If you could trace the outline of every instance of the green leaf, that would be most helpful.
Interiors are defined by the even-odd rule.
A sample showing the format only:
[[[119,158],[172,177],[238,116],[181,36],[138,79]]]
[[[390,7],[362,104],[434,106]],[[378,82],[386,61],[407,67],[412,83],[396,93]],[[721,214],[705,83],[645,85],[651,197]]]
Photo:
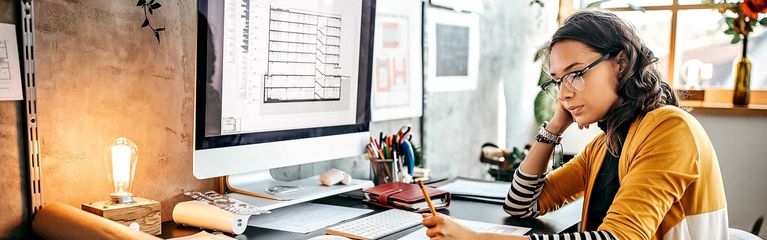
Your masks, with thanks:
[[[145,18],[144,22],[142,24],[142,28],[147,27],[149,24],[149,22],[147,18]]]
[[[732,17],[725,17],[725,20],[727,24],[730,28],[733,28],[734,26],[734,22],[736,18]]]
[[[539,86],[551,78],[542,68],[541,70],[538,81],[538,86]]]
[[[734,36],[730,43],[732,44],[736,44],[736,43],[740,42],[741,38],[740,35],[737,34],[735,35]]]
[[[557,105],[556,101],[549,96],[546,92],[540,91],[537,95],[534,102],[534,113],[535,119],[538,124],[542,124],[543,122],[548,120],[552,118]]]
[[[758,22],[762,25],[765,26],[767,26],[767,17],[763,18]]]
[[[735,34],[735,32],[733,28],[730,28],[726,30],[723,32],[726,34]]]

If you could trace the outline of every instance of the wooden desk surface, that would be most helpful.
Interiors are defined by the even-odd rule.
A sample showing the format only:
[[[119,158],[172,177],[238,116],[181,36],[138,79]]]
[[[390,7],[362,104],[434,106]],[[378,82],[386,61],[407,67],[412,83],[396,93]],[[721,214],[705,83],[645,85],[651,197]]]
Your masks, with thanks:
[[[572,230],[579,223],[581,214],[582,200],[569,204],[556,211],[535,219],[521,219],[508,216],[503,210],[502,205],[495,203],[490,203],[466,200],[458,198],[453,198],[449,209],[441,210],[439,212],[461,219],[526,227],[532,228],[531,233],[559,233]],[[324,234],[324,228],[307,234],[287,232],[262,228],[248,227],[242,235],[236,239],[305,239]],[[386,209],[366,205],[359,199],[347,197],[333,196],[313,201],[313,202],[327,204],[360,208],[372,209],[377,213]],[[190,235],[199,232],[199,228],[179,226],[172,221],[167,221],[162,224],[162,238],[172,238]],[[382,239],[398,239],[418,229],[422,226],[418,225]]]

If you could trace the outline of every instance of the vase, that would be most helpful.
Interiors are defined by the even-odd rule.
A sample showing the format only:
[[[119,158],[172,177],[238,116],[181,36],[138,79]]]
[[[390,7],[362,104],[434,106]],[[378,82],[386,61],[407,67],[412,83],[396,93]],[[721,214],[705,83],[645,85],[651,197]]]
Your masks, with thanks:
[[[742,55],[739,60],[734,63],[733,75],[735,84],[733,94],[733,105],[748,105],[750,96],[750,85],[751,65],[750,61],[746,55],[747,51],[747,37],[743,37],[743,48]]]

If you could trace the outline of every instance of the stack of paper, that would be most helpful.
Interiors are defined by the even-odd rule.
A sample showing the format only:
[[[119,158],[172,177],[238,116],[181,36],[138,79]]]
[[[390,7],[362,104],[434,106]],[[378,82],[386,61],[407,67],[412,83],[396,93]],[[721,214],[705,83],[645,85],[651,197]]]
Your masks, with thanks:
[[[503,203],[508,193],[511,183],[507,182],[496,182],[465,178],[458,178],[453,181],[436,188],[450,192],[454,196],[452,197],[466,198],[483,201],[499,203]]]

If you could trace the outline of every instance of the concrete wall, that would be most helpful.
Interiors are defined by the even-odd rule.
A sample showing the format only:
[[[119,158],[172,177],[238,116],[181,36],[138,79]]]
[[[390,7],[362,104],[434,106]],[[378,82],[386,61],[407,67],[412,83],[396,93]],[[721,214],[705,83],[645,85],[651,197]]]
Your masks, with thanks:
[[[537,48],[549,38],[556,26],[557,1],[546,1],[545,9],[536,5],[530,6],[528,1],[484,0],[484,12],[480,16],[480,35],[481,47],[480,66],[477,89],[473,91],[426,93],[424,101],[424,152],[430,169],[435,176],[448,177],[459,176],[479,178],[488,178],[487,166],[479,162],[480,146],[486,142],[499,143],[506,146],[523,146],[532,140],[537,126],[534,120],[533,109],[533,100],[538,91],[536,87],[541,65],[532,61]],[[503,88],[505,102],[499,100],[499,88]],[[507,125],[506,130],[499,130],[499,121],[506,121],[500,126]],[[506,109],[506,115],[499,116],[499,107]]]
[[[157,27],[166,27],[159,44],[149,28],[140,28],[145,16],[143,10],[135,6],[137,1],[35,1],[36,55],[38,114],[41,159],[43,200],[47,203],[58,201],[78,207],[82,203],[109,199],[108,195],[114,190],[107,179],[106,146],[120,135],[135,141],[139,148],[139,158],[133,192],[137,196],[161,201],[161,219],[169,221],[174,204],[185,199],[183,191],[216,189],[216,180],[198,180],[191,174],[195,65],[196,1],[162,1],[162,6],[150,16],[150,22]]]

